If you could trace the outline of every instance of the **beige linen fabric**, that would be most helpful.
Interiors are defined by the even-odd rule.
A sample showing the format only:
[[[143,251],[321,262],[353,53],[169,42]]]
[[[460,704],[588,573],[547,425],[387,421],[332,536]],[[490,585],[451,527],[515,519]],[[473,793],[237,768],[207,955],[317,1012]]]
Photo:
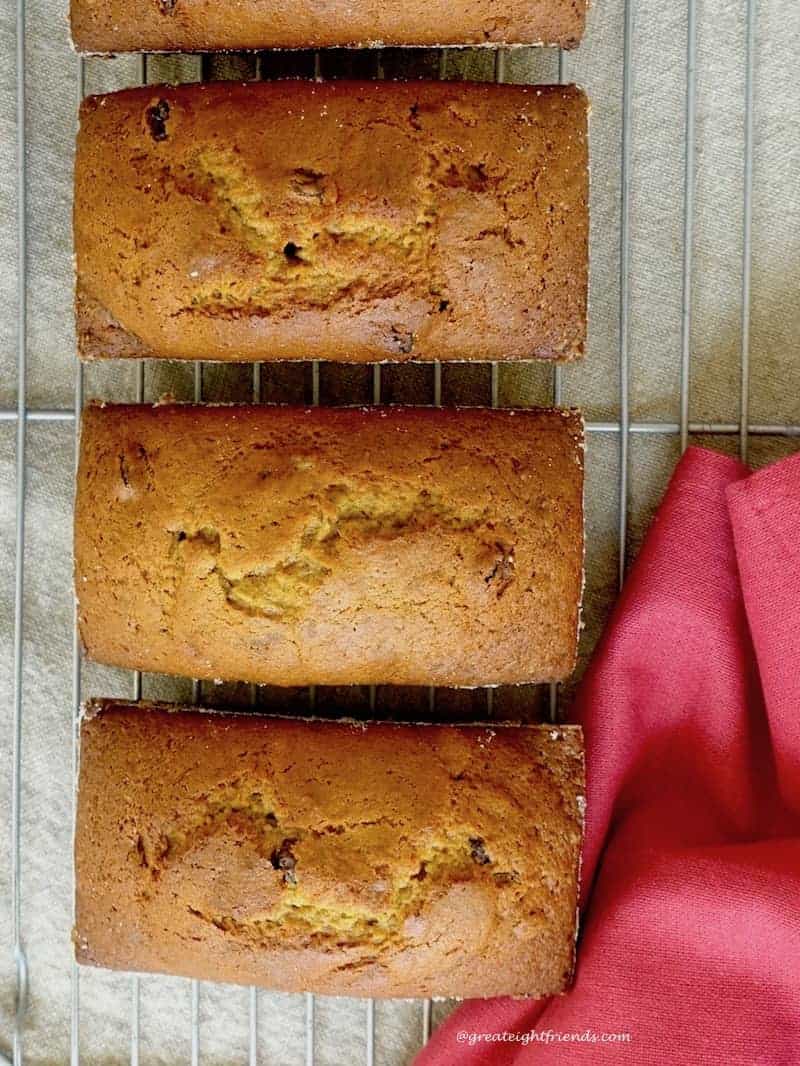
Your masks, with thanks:
[[[27,439],[22,781],[22,931],[30,969],[30,1005],[23,1039],[27,1062],[53,1064],[69,1060],[72,765],[72,602],[70,554],[74,425],[30,422]],[[660,0],[630,0],[634,16],[632,85],[629,319],[631,416],[635,421],[678,421],[681,343],[687,4]],[[745,0],[697,0],[697,148],[692,300],[690,411],[692,422],[736,422],[739,418],[744,157]],[[800,43],[798,0],[759,0],[756,33],[750,414],[752,423],[800,423],[800,90],[796,74]],[[28,265],[28,405],[33,409],[71,407],[75,381],[70,224],[71,172],[78,92],[77,62],[68,45],[64,5],[56,0],[29,0],[27,10],[26,87]],[[590,338],[586,362],[563,371],[563,402],[583,405],[590,420],[615,421],[619,416],[619,240],[623,0],[596,0],[584,46],[565,57],[565,77],[585,85],[592,98],[592,266]],[[16,404],[15,28],[10,3],[0,13],[1,230],[0,235],[0,407]],[[583,662],[613,601],[617,580],[619,442],[616,433],[592,432],[587,447],[587,604]],[[0,423],[2,645],[0,759],[0,805],[7,825],[10,811],[15,470],[15,426]],[[80,975],[80,1049],[84,1062],[116,1065],[129,1059],[131,982],[126,976],[84,969]],[[141,983],[141,1063],[173,1064],[190,1060],[190,991],[186,980],[145,977]],[[636,432],[630,437],[628,559],[634,554],[680,450],[677,436]],[[200,994],[200,1060],[211,1065],[248,1061],[248,990],[204,985]],[[366,1007],[358,1001],[316,1000],[316,1062],[336,1066],[365,1059]],[[259,994],[258,1061],[280,1066],[303,1061],[305,1009],[303,998]],[[376,1062],[390,1066],[408,1062],[422,1040],[422,1005],[400,1002],[376,1006]],[[0,920],[0,1049],[9,1050],[13,1023],[14,969],[12,960],[10,878],[3,876]],[[501,404],[550,402],[553,376],[547,367],[502,368]],[[371,401],[374,386],[369,368],[321,367],[322,402]],[[443,402],[479,403],[489,398],[489,368],[447,367],[443,375]],[[304,401],[311,397],[310,369],[296,366],[262,369],[262,399]],[[383,368],[381,384],[385,400],[431,400],[432,368]],[[85,396],[134,399],[135,367],[107,365],[86,370]],[[202,392],[207,399],[247,398],[252,392],[252,368],[207,367]],[[505,76],[514,81],[556,80],[559,61],[554,51],[523,50],[509,55]],[[137,83],[140,72],[136,57],[87,63],[87,89],[102,91]],[[145,396],[193,396],[192,367],[163,365],[146,368]],[[440,54],[391,51],[381,57],[385,76],[438,76]],[[83,694],[131,694],[131,676],[88,665],[83,670]],[[524,689],[498,692],[493,713],[507,717],[536,714],[547,695]],[[495,64],[489,52],[449,53],[447,77],[492,78]],[[322,74],[379,75],[376,53],[323,56]],[[439,693],[442,716],[480,717],[486,713],[486,695]],[[427,704],[427,693],[378,692],[378,713],[419,714]],[[751,439],[750,460],[759,466],[797,448],[798,440],[760,435]],[[201,61],[157,58],[148,63],[149,79],[193,79]],[[313,70],[313,56],[262,56],[259,69],[263,77]],[[366,691],[320,693],[321,710],[367,710]],[[209,61],[208,75],[250,77],[256,73],[254,59]],[[189,683],[145,678],[145,695],[191,696]],[[262,693],[266,707],[306,708],[305,694]],[[248,691],[231,686],[203,693],[216,702],[248,700]],[[737,438],[697,436],[693,440],[735,453]],[[10,870],[10,832],[0,833],[0,867]],[[451,1006],[435,1005],[434,1021]]]

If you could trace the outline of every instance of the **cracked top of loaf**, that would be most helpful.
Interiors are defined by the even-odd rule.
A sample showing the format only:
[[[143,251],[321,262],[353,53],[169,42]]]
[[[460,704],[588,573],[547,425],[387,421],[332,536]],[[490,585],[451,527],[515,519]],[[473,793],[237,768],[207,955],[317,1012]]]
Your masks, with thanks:
[[[71,27],[75,46],[85,52],[245,50],[267,48],[318,48],[340,46],[418,45],[431,47],[449,45],[549,44],[570,48],[579,43],[585,28],[587,0],[506,0],[501,10],[493,0],[318,0],[313,5],[306,0],[282,0],[278,3],[261,0],[238,0],[235,6],[203,0],[71,0]]]
[[[542,87],[451,83],[288,82],[149,87],[86,99],[82,106],[77,148],[74,216],[79,350],[83,358],[154,356],[214,360],[330,359],[345,361],[575,359],[583,354],[586,327],[588,210],[587,99],[575,86]]]
[[[573,969],[584,796],[582,735],[578,727],[529,726],[497,728],[339,723],[212,713],[98,700],[90,705],[81,727],[79,795],[75,846],[77,895],[75,942],[78,961],[112,968],[158,971],[285,990],[372,996],[444,996],[543,995],[562,991]]]
[[[583,517],[583,431],[577,411],[408,408],[303,408],[258,406],[90,406],[84,413],[77,484],[75,539],[76,586],[81,637],[89,657],[112,665],[191,677],[283,685],[380,683],[467,686],[560,680],[569,675],[575,662],[582,577]]]

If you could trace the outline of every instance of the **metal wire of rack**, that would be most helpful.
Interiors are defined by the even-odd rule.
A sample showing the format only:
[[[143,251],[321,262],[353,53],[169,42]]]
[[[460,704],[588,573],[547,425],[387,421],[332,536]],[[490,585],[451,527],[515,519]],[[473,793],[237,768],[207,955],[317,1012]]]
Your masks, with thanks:
[[[749,415],[751,284],[756,0],[746,0],[744,184],[742,191],[743,221],[743,253],[741,271],[741,362],[738,422],[703,423],[690,421],[692,290],[692,246],[694,230],[695,128],[697,49],[695,0],[688,0],[685,100],[685,144],[680,375],[680,412],[678,421],[633,421],[630,416],[630,213],[634,0],[624,0],[623,21],[622,113],[619,270],[619,355],[618,420],[588,422],[588,433],[618,437],[619,477],[617,488],[619,584],[623,581],[628,551],[630,469],[629,446],[633,434],[677,436],[683,449],[694,433],[738,438],[740,456],[746,460],[751,436],[800,437],[800,424],[750,424]],[[11,820],[12,931],[17,991],[12,1053],[15,1066],[23,1063],[23,1041],[28,1001],[28,970],[21,921],[21,759],[23,700],[23,616],[26,474],[26,430],[29,422],[73,422],[76,441],[84,398],[84,372],[79,365],[72,409],[32,409],[27,406],[26,359],[28,350],[26,284],[28,258],[26,196],[26,157],[25,0],[16,0],[17,131],[17,253],[18,291],[17,406],[0,410],[0,422],[15,422],[17,502],[15,536],[12,757]],[[72,961],[70,1062],[76,1066],[81,1060],[80,970]],[[140,1060],[140,976],[130,976],[130,1063],[137,1066]],[[73,780],[77,769],[77,735],[81,690],[81,657],[76,627],[73,636]],[[191,1004],[191,1063],[200,1065],[202,1051],[200,1025],[201,986],[194,980],[188,985]],[[253,987],[248,993],[249,1064],[258,1066],[259,992]],[[305,1063],[311,1066],[315,1063],[315,997],[305,996]],[[374,1000],[365,1002],[366,1063],[375,1064],[376,1017]],[[422,1002],[420,1032],[423,1043],[429,1038],[432,1024],[432,1001]],[[493,407],[500,401],[500,367],[492,364],[488,399]],[[442,403],[442,366],[433,366],[432,403]],[[311,400],[320,403],[320,365],[311,367]],[[140,362],[136,375],[135,399],[141,403],[145,395],[145,367]],[[261,366],[253,365],[252,396],[256,403],[262,399]],[[506,53],[497,51],[494,72],[497,82],[506,79]],[[372,370],[372,401],[381,402],[381,366]],[[556,366],[552,379],[552,398],[556,405],[562,400],[561,373]],[[203,366],[195,365],[194,398],[203,399]],[[78,59],[78,96],[84,97],[85,63]],[[137,671],[132,678],[132,697],[141,696],[143,678]],[[558,712],[558,689],[551,687],[549,708],[554,719]],[[564,81],[566,56],[559,52],[558,81]],[[320,54],[314,54],[314,77],[321,77]],[[442,51],[439,74],[446,77],[447,53]],[[147,82],[147,59],[141,58],[141,81]],[[308,693],[308,708],[317,706],[313,688]],[[436,692],[429,692],[429,706],[435,708]],[[492,691],[487,689],[487,710],[491,710]],[[200,683],[194,682],[195,698],[201,697]],[[375,689],[370,690],[370,707],[375,707]],[[382,62],[378,57],[377,74],[383,76]]]

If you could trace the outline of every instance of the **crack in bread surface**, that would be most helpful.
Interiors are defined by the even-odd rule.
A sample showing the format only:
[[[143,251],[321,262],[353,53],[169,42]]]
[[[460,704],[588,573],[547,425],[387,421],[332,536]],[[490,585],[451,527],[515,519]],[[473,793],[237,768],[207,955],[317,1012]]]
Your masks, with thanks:
[[[191,176],[178,183],[184,192],[197,194],[199,185],[204,197],[216,203],[230,229],[242,243],[254,269],[244,281],[236,272],[218,268],[206,283],[195,285],[189,302],[174,314],[230,317],[268,315],[286,309],[330,307],[343,300],[371,301],[407,295],[428,302],[431,312],[441,312],[451,306],[436,265],[437,243],[436,225],[442,192],[461,190],[473,198],[491,190],[507,216],[509,207],[499,188],[502,178],[488,174],[485,162],[469,162],[445,147],[425,153],[416,182],[416,208],[409,222],[388,221],[367,210],[358,214],[339,203],[335,177],[309,168],[297,168],[286,175],[288,221],[279,211],[272,217],[263,187],[235,150],[206,145],[197,151]]]
[[[375,875],[374,903],[337,899],[336,886],[325,895],[325,873],[304,863],[304,846],[311,840],[323,841],[327,869],[348,869],[348,854],[361,855],[375,853],[367,836],[375,829],[390,834],[399,831],[399,824],[386,817],[314,825],[293,823],[291,816],[260,784],[253,788],[238,780],[198,797],[192,820],[166,828],[155,840],[140,831],[136,839],[137,860],[157,884],[208,841],[221,834],[230,838],[233,847],[246,838],[261,856],[268,857],[287,844],[291,845],[295,873],[287,881],[273,861],[279,894],[274,904],[240,916],[195,900],[189,891],[186,906],[193,917],[239,939],[263,945],[291,936],[321,944],[364,944],[376,948],[413,934],[406,924],[423,910],[426,901],[458,884],[474,882],[507,887],[510,895],[525,894],[516,870],[499,868],[489,856],[490,849],[469,825],[452,827],[447,837],[429,833],[415,853],[415,864],[389,871],[388,864],[378,864]]]
[[[341,545],[378,539],[389,540],[432,529],[476,534],[484,541],[489,562],[484,581],[500,597],[514,578],[514,550],[490,525],[490,509],[486,504],[458,508],[432,490],[397,487],[389,491],[361,488],[345,482],[328,485],[324,491],[308,499],[307,511],[312,515],[279,561],[242,572],[219,560],[222,547],[220,533],[214,526],[205,524],[192,530],[171,531],[179,557],[188,550],[207,551],[215,560],[209,571],[217,576],[229,604],[254,615],[277,619],[290,619],[302,612],[313,595],[333,573],[334,562]]]
[[[435,281],[431,257],[435,241],[433,231],[436,209],[429,189],[421,190],[415,218],[403,224],[392,223],[368,214],[358,215],[337,206],[335,181],[312,170],[297,169],[288,177],[288,186],[297,204],[293,219],[279,223],[271,217],[262,187],[233,151],[204,146],[197,154],[198,172],[235,233],[257,265],[258,280],[243,283],[233,274],[226,277],[223,271],[203,285],[195,286],[190,303],[177,314],[226,315],[272,313],[286,306],[315,308],[330,306],[348,297],[366,301],[391,297],[409,291],[432,301],[440,296],[440,286]]]

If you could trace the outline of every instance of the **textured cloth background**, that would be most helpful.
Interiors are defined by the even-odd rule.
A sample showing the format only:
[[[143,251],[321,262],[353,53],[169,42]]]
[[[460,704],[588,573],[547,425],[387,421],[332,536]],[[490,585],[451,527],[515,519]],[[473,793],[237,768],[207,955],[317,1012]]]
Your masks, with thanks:
[[[22,800],[22,930],[30,966],[31,995],[24,1050],[31,1063],[64,1063],[69,1055],[72,765],[72,605],[70,547],[74,425],[33,421],[27,433]],[[629,340],[632,419],[675,422],[679,413],[686,38],[686,4],[631,0],[634,9]],[[691,419],[735,423],[739,412],[743,199],[745,0],[698,0],[696,217],[693,242]],[[800,33],[797,0],[759,0],[757,10],[750,403],[752,423],[800,422],[800,181],[800,92],[796,72]],[[77,63],[68,46],[63,0],[28,0],[26,85],[28,266],[28,405],[33,409],[70,407],[74,398],[75,365],[71,305],[70,183],[78,90]],[[619,414],[619,223],[623,0],[596,0],[585,44],[565,57],[565,78],[584,84],[592,96],[592,271],[589,352],[584,365],[563,371],[563,402],[583,405],[590,420],[615,421]],[[0,10],[1,227],[0,236],[0,406],[16,402],[17,327],[14,22],[10,3]],[[584,661],[609,610],[617,585],[619,438],[612,432],[591,433],[587,455],[587,602]],[[0,806],[6,816],[10,805],[15,478],[13,422],[0,421],[2,643],[0,761]],[[130,980],[122,975],[84,970],[80,979],[82,1056],[87,1063],[120,1063],[128,1060]],[[171,1064],[189,1060],[190,1000],[186,981],[146,977],[142,983],[142,1062]],[[630,439],[628,557],[632,556],[679,454],[676,435],[634,433]],[[201,993],[201,1056],[204,1064],[247,1061],[247,990],[203,986]],[[316,1060],[323,1065],[363,1060],[367,1013],[362,1002],[317,1000]],[[304,1000],[263,994],[259,995],[259,1060],[279,1065],[303,1061]],[[395,1003],[376,1007],[377,1063],[406,1063],[421,1044],[422,1005]],[[10,1044],[14,986],[8,877],[3,877],[0,928],[0,1048]],[[499,378],[501,404],[547,403],[552,395],[552,373],[542,367],[504,367]],[[322,402],[372,399],[370,370],[322,367]],[[444,402],[487,402],[489,369],[446,367],[443,374]],[[84,377],[86,397],[135,398],[135,367],[90,367]],[[382,370],[383,398],[425,400],[432,396],[432,370],[410,367]],[[263,399],[311,399],[308,367],[263,369]],[[139,81],[137,58],[87,63],[87,91],[110,90]],[[207,368],[202,392],[208,399],[249,396],[253,386],[251,368]],[[556,80],[557,53],[530,50],[509,56],[509,80]],[[146,396],[193,395],[191,367],[147,367]],[[438,52],[383,53],[384,74],[438,76]],[[491,79],[494,59],[486,51],[449,54],[445,75]],[[83,694],[130,694],[131,675],[85,666]],[[377,55],[324,55],[322,74],[379,75]],[[525,689],[497,693],[494,712],[506,716],[537,713],[542,695]],[[486,713],[483,694],[439,694],[441,713],[475,718]],[[756,466],[798,447],[791,439],[761,436],[751,439],[750,460]],[[198,77],[200,60],[150,60],[149,79]],[[312,56],[263,56],[263,77],[313,69]],[[379,713],[427,706],[427,693],[379,692]],[[254,60],[209,62],[207,75],[254,75]],[[365,692],[321,693],[324,707],[365,708]],[[190,695],[189,685],[145,679],[144,694]],[[304,706],[304,695],[264,693],[266,705]],[[695,441],[735,452],[736,438],[695,436]],[[8,871],[10,833],[0,833],[0,867]],[[233,687],[203,694],[217,700],[246,698]],[[436,1004],[434,1021],[450,1008]]]

